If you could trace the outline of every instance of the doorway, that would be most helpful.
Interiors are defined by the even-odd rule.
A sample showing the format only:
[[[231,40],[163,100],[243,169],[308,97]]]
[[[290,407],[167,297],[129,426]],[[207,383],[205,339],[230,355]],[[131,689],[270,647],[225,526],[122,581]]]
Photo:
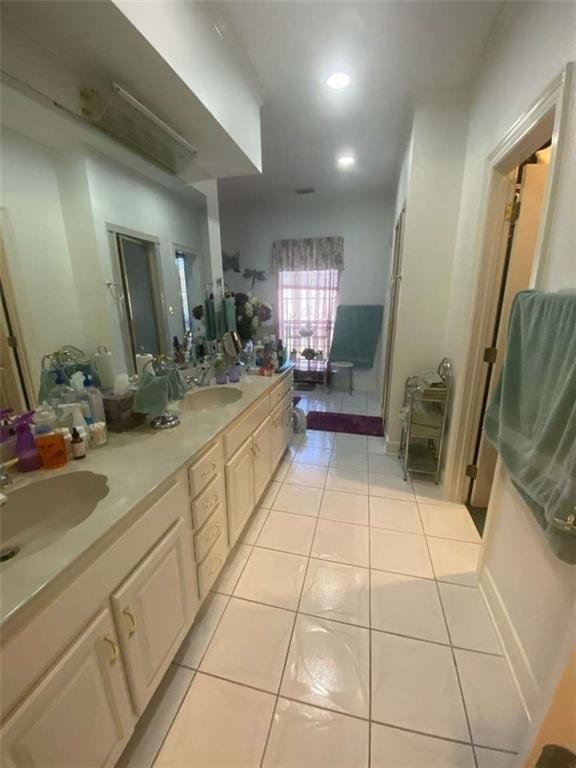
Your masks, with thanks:
[[[572,87],[572,68],[570,64],[552,80],[531,107],[518,118],[486,157],[486,173],[481,205],[483,223],[478,241],[474,296],[465,357],[460,368],[459,382],[452,410],[452,436],[448,446],[443,486],[447,498],[459,502],[471,501],[470,476],[475,470],[474,461],[482,418],[483,405],[492,392],[486,386],[495,385],[497,377],[491,369],[495,362],[486,361],[487,351],[493,347],[499,305],[503,305],[500,294],[510,225],[506,212],[506,205],[512,203],[518,168],[544,147],[548,150],[545,190],[538,223],[536,240],[532,254],[532,267],[528,282],[518,288],[539,289],[545,284],[550,254],[553,214],[558,201],[559,169],[572,148],[565,128],[570,110]],[[505,339],[506,323],[500,322]],[[490,491],[493,478],[488,472]]]
[[[480,514],[487,509],[497,458],[497,451],[484,436],[483,425],[485,410],[492,397],[499,378],[505,354],[508,323],[514,297],[518,292],[529,288],[536,254],[544,204],[551,154],[551,142],[549,141],[509,174],[509,189],[504,210],[505,227],[502,246],[503,254],[499,284],[496,285],[498,298],[489,347],[485,349],[484,360],[487,364],[481,408],[474,448],[474,453],[469,472],[470,478],[467,502],[474,514]]]
[[[165,353],[166,349],[162,304],[161,282],[157,251],[155,243],[141,238],[116,232],[114,236],[122,288],[122,303],[124,311],[126,357],[132,364],[133,370],[136,371],[136,355],[143,353],[157,355]]]
[[[384,430],[387,431],[390,400],[390,386],[392,375],[392,364],[396,332],[397,316],[402,275],[402,260],[404,225],[406,208],[403,207],[395,225],[394,231],[392,268],[387,291],[388,309],[386,347],[385,354],[383,376],[383,404],[382,413]]]

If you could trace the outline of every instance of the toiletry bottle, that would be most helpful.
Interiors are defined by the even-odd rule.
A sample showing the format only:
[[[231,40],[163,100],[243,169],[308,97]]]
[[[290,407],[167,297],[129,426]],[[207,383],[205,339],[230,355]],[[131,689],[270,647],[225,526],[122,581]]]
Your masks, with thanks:
[[[41,458],[42,464],[45,469],[54,469],[64,466],[68,460],[66,448],[66,443],[63,434],[54,430],[54,426],[56,421],[56,415],[53,410],[44,404],[35,414],[34,419],[36,425],[36,445]]]
[[[16,430],[17,434],[16,441],[15,453],[18,459],[18,463],[17,468],[19,472],[26,472],[40,469],[42,465],[40,454],[35,442],[31,427],[33,412],[29,412],[16,417]]]
[[[86,448],[84,439],[80,435],[76,427],[73,427],[72,431],[72,435],[71,446],[73,459],[76,460],[82,459],[86,457]]]
[[[278,339],[277,347],[278,365],[281,369],[285,362],[285,350],[281,339]]]
[[[105,420],[103,400],[102,394],[98,388],[93,385],[90,375],[86,374],[84,381],[84,387],[88,397],[88,401],[90,409],[90,415],[94,423],[100,422]]]
[[[55,384],[50,393],[50,397],[49,401],[51,405],[54,405],[62,403],[70,403],[76,401],[76,393],[74,389],[66,384],[62,371],[59,368],[56,372]]]
[[[227,376],[225,362],[222,353],[218,353],[214,362],[215,375],[217,384],[227,384]]]

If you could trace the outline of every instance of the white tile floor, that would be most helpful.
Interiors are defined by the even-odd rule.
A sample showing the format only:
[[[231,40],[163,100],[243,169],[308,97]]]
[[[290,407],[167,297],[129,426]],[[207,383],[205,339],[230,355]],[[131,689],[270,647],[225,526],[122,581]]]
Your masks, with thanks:
[[[395,462],[383,455],[382,440],[308,432],[305,437],[296,437],[284,481],[272,483],[209,600],[180,651],[163,686],[121,760],[122,768],[258,767],[313,768],[515,768],[515,754],[527,722],[481,596],[474,584],[479,538],[463,506],[444,504],[435,487],[398,480]]]

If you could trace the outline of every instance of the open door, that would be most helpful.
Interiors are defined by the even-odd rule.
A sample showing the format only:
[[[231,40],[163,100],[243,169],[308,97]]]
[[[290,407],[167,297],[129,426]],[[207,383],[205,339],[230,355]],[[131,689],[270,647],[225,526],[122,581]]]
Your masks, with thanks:
[[[388,421],[390,397],[391,367],[393,356],[395,339],[400,287],[402,276],[402,257],[404,224],[406,209],[403,208],[396,222],[394,234],[392,269],[387,290],[388,308],[386,345],[383,376],[383,422],[385,429]]]
[[[487,350],[486,356],[489,367],[473,465],[476,476],[471,479],[469,502],[473,507],[487,508],[497,459],[497,452],[483,434],[484,413],[497,384],[505,354],[509,317],[514,297],[520,291],[529,288],[540,225],[549,166],[545,149],[538,163],[523,164],[519,170],[513,200],[509,205],[507,213],[511,220],[500,290],[499,306],[494,329],[492,347]]]

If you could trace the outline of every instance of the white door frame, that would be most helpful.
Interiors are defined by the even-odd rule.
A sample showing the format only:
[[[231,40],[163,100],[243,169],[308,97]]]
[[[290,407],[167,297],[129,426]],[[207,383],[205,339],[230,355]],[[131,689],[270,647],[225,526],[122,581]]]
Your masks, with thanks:
[[[384,359],[382,405],[382,416],[385,434],[388,435],[388,422],[390,407],[390,392],[392,376],[392,366],[396,335],[399,298],[402,276],[402,264],[406,211],[406,203],[405,201],[394,224],[394,233],[392,251],[392,274],[390,275],[387,293],[388,303],[388,311],[386,327],[386,339],[385,348],[383,353]]]
[[[113,224],[107,223],[106,227],[111,258],[112,275],[114,279],[113,286],[117,292],[123,296],[124,292],[120,254],[117,241],[118,235],[144,242],[147,246],[149,259],[153,267],[151,273],[156,311],[156,320],[161,354],[167,354],[170,347],[164,286],[163,282],[162,257],[159,237]],[[135,362],[132,356],[132,345],[130,324],[128,310],[124,298],[120,299],[116,298],[116,303],[118,308],[125,364],[135,372]]]
[[[481,209],[483,225],[477,249],[477,265],[472,318],[468,340],[466,360],[460,377],[461,381],[452,419],[453,432],[448,451],[443,484],[447,498],[459,501],[466,500],[469,479],[465,475],[466,467],[472,460],[480,415],[485,378],[483,351],[489,346],[497,309],[497,293],[493,288],[501,271],[502,248],[502,223],[507,185],[507,174],[552,137],[552,154],[540,229],[529,287],[538,288],[543,285],[549,255],[551,226],[557,201],[558,171],[568,150],[567,125],[574,74],[571,62],[549,85],[529,110],[516,121],[488,156]]]
[[[9,321],[11,334],[14,338],[17,352],[10,348],[11,359],[10,364],[14,370],[19,369],[16,378],[19,395],[23,409],[36,407],[37,401],[36,393],[38,384],[34,382],[28,357],[28,352],[18,314],[19,303],[16,296],[11,278],[6,251],[9,245],[12,252],[17,253],[14,244],[14,234],[7,208],[0,207],[0,280],[2,284],[7,316],[6,318],[3,308],[0,308],[1,321],[4,325]],[[8,328],[6,327],[5,331],[8,336]]]

